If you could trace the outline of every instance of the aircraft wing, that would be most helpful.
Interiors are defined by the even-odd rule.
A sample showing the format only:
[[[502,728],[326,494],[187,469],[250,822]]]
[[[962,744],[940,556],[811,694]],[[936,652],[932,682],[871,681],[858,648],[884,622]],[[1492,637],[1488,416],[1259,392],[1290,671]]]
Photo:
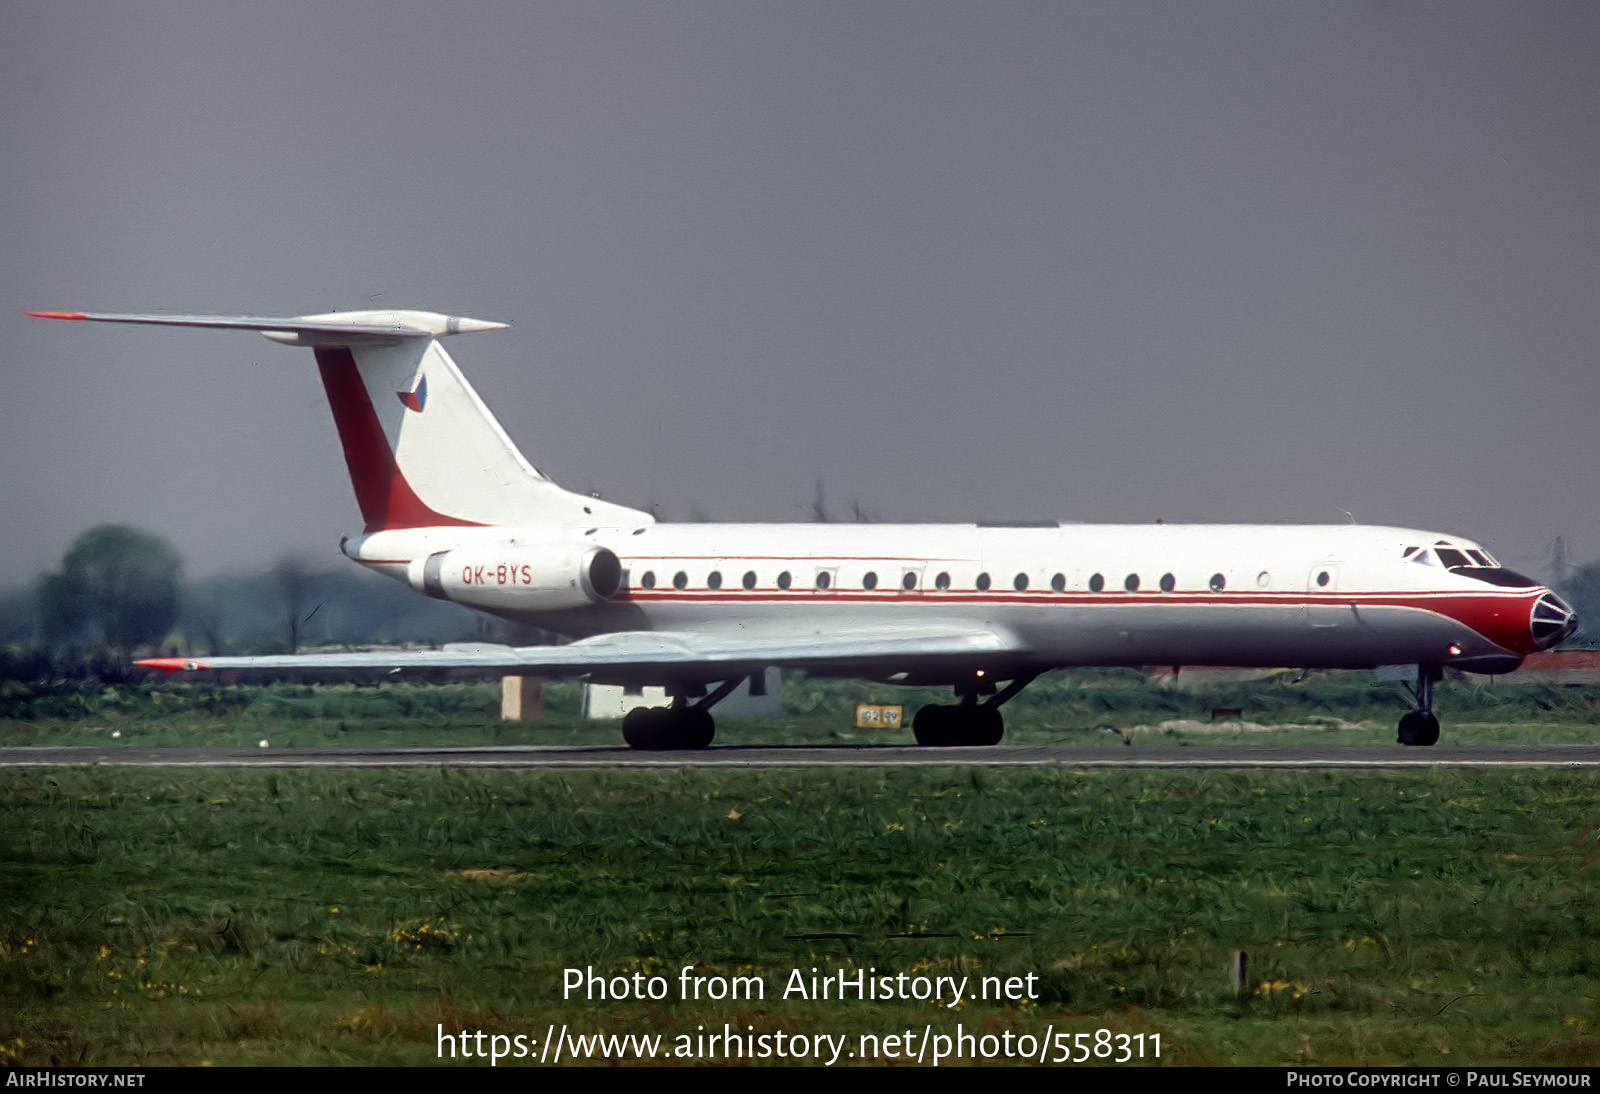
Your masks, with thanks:
[[[906,666],[952,658],[1015,655],[1023,652],[1013,638],[991,628],[922,629],[842,631],[801,636],[780,636],[735,639],[692,632],[620,632],[588,638],[567,645],[515,647],[495,645],[456,646],[437,650],[358,651],[317,654],[144,659],[138,664],[171,672],[207,670],[414,669],[482,668],[556,676],[642,676],[724,678],[770,666],[827,671],[853,666]]]

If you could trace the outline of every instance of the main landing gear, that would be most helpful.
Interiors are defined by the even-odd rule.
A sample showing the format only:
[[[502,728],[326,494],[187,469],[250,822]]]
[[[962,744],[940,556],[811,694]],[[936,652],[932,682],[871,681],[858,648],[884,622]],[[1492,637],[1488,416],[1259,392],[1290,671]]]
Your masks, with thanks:
[[[1014,678],[1006,687],[979,704],[979,692],[994,692],[993,685],[980,674],[955,686],[961,701],[958,705],[929,704],[920,708],[912,721],[915,738],[920,745],[941,747],[958,746],[988,746],[998,744],[1003,737],[1004,723],[999,707],[1019,693],[1040,674],[1034,673]]]
[[[1433,685],[1443,677],[1442,669],[1435,666],[1419,665],[1416,689],[1408,688],[1417,703],[1417,709],[1403,716],[1398,726],[1398,744],[1410,746],[1432,746],[1438,742],[1440,731],[1440,724],[1432,709]]]
[[[688,688],[673,690],[670,707],[640,707],[630,710],[623,719],[622,728],[624,739],[630,747],[643,750],[675,750],[700,749],[709,746],[714,738],[715,724],[709,709],[734,691],[745,678],[737,677],[722,683],[707,696],[703,688],[695,687],[700,696],[691,706]]]

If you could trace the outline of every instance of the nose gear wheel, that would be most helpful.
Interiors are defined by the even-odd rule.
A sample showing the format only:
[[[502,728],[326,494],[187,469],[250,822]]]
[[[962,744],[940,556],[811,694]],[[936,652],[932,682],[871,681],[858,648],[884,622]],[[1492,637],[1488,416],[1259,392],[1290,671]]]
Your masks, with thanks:
[[[1417,703],[1417,709],[1403,716],[1398,727],[1398,743],[1407,746],[1433,746],[1439,740],[1440,724],[1432,709],[1433,686],[1442,676],[1442,670],[1434,665],[1419,665],[1417,683],[1413,693]]]

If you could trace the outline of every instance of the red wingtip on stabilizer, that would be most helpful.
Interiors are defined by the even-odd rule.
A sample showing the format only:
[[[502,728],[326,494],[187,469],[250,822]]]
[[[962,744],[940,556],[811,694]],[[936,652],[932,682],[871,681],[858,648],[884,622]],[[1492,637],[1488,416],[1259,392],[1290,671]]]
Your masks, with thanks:
[[[80,320],[88,318],[84,313],[57,311],[31,311],[24,314],[31,317],[71,320]]]
[[[186,671],[208,670],[210,666],[203,662],[191,659],[170,657],[143,659],[136,662],[140,666],[159,669],[167,673]]]

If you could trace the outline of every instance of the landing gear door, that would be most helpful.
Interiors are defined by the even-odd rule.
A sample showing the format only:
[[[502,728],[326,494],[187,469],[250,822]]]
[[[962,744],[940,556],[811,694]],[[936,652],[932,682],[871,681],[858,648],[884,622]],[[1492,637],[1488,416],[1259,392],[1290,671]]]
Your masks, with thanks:
[[[1330,560],[1314,564],[1307,573],[1305,610],[1308,624],[1314,629],[1323,629],[1336,627],[1349,618],[1349,606],[1339,595],[1339,562]]]

